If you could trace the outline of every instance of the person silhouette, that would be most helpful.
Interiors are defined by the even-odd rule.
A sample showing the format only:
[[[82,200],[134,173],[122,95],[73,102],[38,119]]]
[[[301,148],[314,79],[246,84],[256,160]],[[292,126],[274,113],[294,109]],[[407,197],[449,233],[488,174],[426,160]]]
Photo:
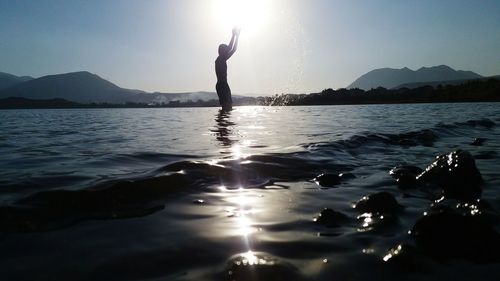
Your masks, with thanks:
[[[240,29],[235,27],[232,31],[232,36],[230,41],[228,45],[224,44],[219,45],[218,52],[219,55],[215,61],[215,70],[217,78],[216,90],[219,100],[221,106],[224,111],[228,111],[232,110],[232,100],[231,91],[229,86],[227,82],[227,60],[236,52],[238,44]]]

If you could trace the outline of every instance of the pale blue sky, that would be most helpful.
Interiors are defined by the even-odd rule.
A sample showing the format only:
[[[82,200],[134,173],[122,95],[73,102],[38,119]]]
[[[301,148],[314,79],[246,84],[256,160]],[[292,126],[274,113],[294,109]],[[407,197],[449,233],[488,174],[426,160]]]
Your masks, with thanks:
[[[471,70],[483,75],[500,75],[500,1],[428,0],[413,1],[397,0],[267,0],[268,21],[257,30],[245,33],[243,28],[240,49],[229,62],[229,81],[233,92],[243,94],[251,93],[262,94],[315,92],[323,89],[344,87],[364,73],[375,68],[388,67],[401,68],[406,66],[415,69],[424,66],[446,64],[456,69]],[[104,1],[34,0],[0,0],[0,71],[21,75],[39,76],[82,70],[93,72],[123,87],[151,91],[176,92],[214,90],[215,78],[213,63],[217,55],[218,44],[228,41],[230,36],[230,26],[223,26],[216,18],[211,0],[108,0]]]

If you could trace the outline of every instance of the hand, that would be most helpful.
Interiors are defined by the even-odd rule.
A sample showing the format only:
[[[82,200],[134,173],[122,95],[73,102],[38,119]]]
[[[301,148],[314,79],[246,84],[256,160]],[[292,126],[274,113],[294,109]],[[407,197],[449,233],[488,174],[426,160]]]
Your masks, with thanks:
[[[238,27],[235,26],[232,31],[232,34],[235,36],[239,36],[241,31],[241,29],[242,28]]]

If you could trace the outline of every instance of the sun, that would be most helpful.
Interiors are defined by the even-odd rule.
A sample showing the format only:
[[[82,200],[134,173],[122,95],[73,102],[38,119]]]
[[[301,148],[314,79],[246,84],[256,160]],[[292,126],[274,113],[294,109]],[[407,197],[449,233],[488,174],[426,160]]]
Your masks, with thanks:
[[[216,21],[220,24],[222,28],[228,29],[236,26],[241,27],[244,33],[254,33],[266,27],[270,19],[271,0],[213,0],[213,14]]]

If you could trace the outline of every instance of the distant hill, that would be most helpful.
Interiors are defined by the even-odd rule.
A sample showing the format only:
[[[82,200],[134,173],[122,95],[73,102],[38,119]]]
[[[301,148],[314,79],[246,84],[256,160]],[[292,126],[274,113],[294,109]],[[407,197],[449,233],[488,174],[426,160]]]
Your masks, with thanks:
[[[192,101],[218,99],[217,94],[213,92],[166,93],[150,93],[138,90],[124,89],[94,74],[85,71],[62,74],[50,75],[13,84],[12,86],[0,89],[0,98],[17,97],[42,100],[51,99],[62,99],[73,102],[82,103],[112,103],[117,104],[130,102],[133,103],[153,103],[157,104],[166,103],[176,100],[182,102],[192,100]]]
[[[50,75],[20,83],[4,90],[0,91],[0,97],[21,97],[31,99],[54,99],[58,98],[81,103],[102,102],[108,102],[119,103],[131,99],[135,99],[140,91],[136,91],[123,89],[108,81],[103,79],[96,75],[83,71],[64,74]]]
[[[0,90],[10,87],[22,82],[28,81],[34,79],[31,77],[27,76],[23,76],[21,77],[6,73],[2,72],[0,72]]]
[[[484,77],[471,71],[455,70],[448,66],[444,65],[429,67],[423,67],[415,71],[408,68],[396,69],[389,68],[375,69],[361,76],[348,86],[348,88],[357,88],[367,90],[374,88],[381,87],[389,89],[397,87],[404,84],[415,83],[439,81],[468,80],[481,78]]]
[[[461,102],[500,102],[500,79],[493,77],[485,79],[470,80],[458,85],[448,85],[444,87],[439,87],[425,86],[412,89],[407,88],[395,89],[389,89],[380,87],[371,89],[366,91],[358,88],[332,90],[334,89],[326,89],[319,93],[295,95],[291,94],[285,94],[259,98],[259,104],[264,105],[274,105],[278,106],[287,105],[333,105],[356,104],[384,104],[407,103],[438,103]]]

